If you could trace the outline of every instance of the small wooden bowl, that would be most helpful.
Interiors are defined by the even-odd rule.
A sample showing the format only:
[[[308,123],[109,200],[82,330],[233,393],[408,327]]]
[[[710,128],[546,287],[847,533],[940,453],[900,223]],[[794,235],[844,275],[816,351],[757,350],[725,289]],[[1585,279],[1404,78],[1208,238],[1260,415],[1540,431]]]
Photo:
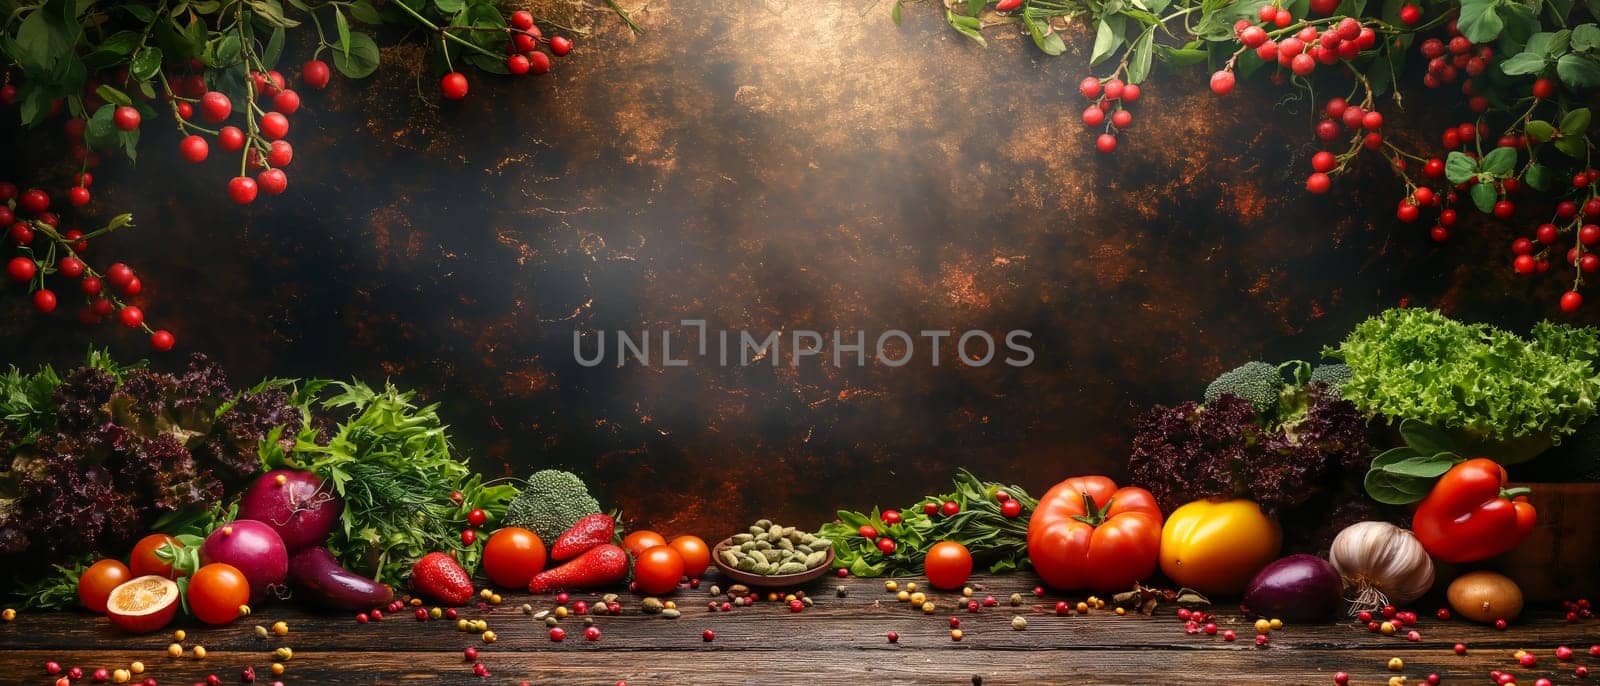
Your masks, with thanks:
[[[748,586],[768,588],[799,586],[817,579],[830,571],[835,558],[835,552],[831,545],[827,548],[825,560],[816,567],[800,573],[781,575],[762,575],[743,571],[725,564],[720,557],[720,553],[731,544],[731,536],[717,543],[712,552],[712,561],[725,577]]]

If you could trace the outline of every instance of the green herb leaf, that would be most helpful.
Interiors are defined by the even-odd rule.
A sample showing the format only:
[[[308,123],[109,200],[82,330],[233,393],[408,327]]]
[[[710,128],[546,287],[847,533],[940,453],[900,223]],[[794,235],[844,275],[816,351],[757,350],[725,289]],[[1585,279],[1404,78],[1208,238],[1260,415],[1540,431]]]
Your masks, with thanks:
[[[1524,126],[1524,132],[1528,137],[1530,142],[1537,143],[1548,141],[1552,138],[1555,132],[1555,127],[1547,121],[1539,120],[1531,120]]]
[[[1562,118],[1558,129],[1565,134],[1581,135],[1586,133],[1591,123],[1591,117],[1590,110],[1586,108],[1579,108],[1568,111]]]
[[[1501,63],[1500,68],[1504,74],[1511,76],[1535,74],[1543,71],[1548,63],[1547,57],[1543,54],[1530,50],[1515,55]]]
[[[1512,169],[1516,163],[1517,155],[1516,149],[1511,147],[1496,147],[1484,156],[1480,164],[1481,171],[1500,177],[1506,176]]]
[[[332,55],[335,67],[342,74],[349,78],[358,79],[371,75],[379,66],[381,55],[375,41],[368,34],[361,32],[350,32],[348,55],[342,51],[335,50]]]
[[[1091,52],[1090,65],[1097,65],[1112,56],[1125,40],[1121,31],[1123,21],[1120,15],[1114,15],[1098,21],[1096,25],[1096,38]],[[1112,26],[1114,20],[1116,27]]]
[[[1600,64],[1596,63],[1595,58],[1588,55],[1568,54],[1561,57],[1556,64],[1556,71],[1562,82],[1570,88],[1579,89],[1585,89],[1600,85]]]
[[[1465,154],[1459,151],[1452,151],[1447,155],[1445,172],[1447,180],[1454,184],[1467,183],[1478,171],[1477,162]]]
[[[1462,0],[1460,13],[1457,22],[1457,27],[1466,38],[1474,43],[1490,43],[1498,37],[1505,24],[1497,10],[1503,0]]]
[[[1136,84],[1141,83],[1148,77],[1154,52],[1154,46],[1155,30],[1147,30],[1142,32],[1131,48],[1128,70],[1128,82]]]
[[[1498,200],[1498,195],[1492,183],[1483,183],[1481,182],[1471,187],[1470,196],[1479,211],[1487,214],[1492,212],[1495,204]]]
[[[1585,23],[1577,26],[1572,29],[1570,45],[1573,50],[1579,52],[1589,52],[1600,48],[1600,27],[1593,23]]]

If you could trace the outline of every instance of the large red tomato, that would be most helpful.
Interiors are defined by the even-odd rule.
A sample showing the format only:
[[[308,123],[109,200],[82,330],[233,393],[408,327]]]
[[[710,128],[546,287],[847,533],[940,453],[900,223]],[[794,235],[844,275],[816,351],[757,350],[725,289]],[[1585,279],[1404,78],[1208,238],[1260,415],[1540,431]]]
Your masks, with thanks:
[[[1072,477],[1051,488],[1038,502],[1028,526],[1028,553],[1034,568],[1047,585],[1064,590],[1085,590],[1108,593],[1129,590],[1133,584],[1150,576],[1157,565],[1163,519],[1159,508],[1150,492],[1136,487],[1118,488],[1111,479],[1101,476]]]

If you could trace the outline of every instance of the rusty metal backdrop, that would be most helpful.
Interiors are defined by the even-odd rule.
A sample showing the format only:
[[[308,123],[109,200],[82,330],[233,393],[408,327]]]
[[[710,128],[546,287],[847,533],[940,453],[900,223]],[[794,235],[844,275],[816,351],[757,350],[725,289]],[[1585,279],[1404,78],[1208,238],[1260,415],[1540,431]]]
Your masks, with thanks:
[[[223,197],[234,160],[183,165],[171,131],[150,132],[138,166],[112,162],[97,173],[95,210],[135,212],[139,226],[95,246],[93,257],[126,260],[142,272],[149,319],[178,333],[181,349],[218,357],[239,384],[267,376],[388,377],[442,403],[456,443],[488,474],[523,475],[546,464],[578,470],[634,523],[709,536],[762,516],[813,526],[837,508],[900,504],[945,488],[957,467],[1039,490],[1072,473],[1121,471],[1133,417],[1148,404],[1195,397],[1214,373],[1247,360],[1313,356],[1362,318],[1403,301],[1516,328],[1552,314],[1561,283],[1513,280],[1505,264],[1506,227],[1467,223],[1443,246],[1391,218],[1401,190],[1376,158],[1320,198],[1301,189],[1313,141],[1307,104],[1263,83],[1247,83],[1226,100],[1207,93],[1200,71],[1157,70],[1115,155],[1099,155],[1079,120],[1085,54],[1043,57],[1017,32],[997,28],[986,50],[949,31],[933,3],[911,3],[899,28],[884,3],[652,0],[634,14],[649,33],[637,38],[610,20],[545,78],[473,78],[471,96],[461,104],[438,102],[432,75],[416,80],[419,47],[387,48],[379,75],[309,94],[290,134],[297,149],[287,194],[240,210]],[[843,367],[817,357],[797,366],[582,367],[572,360],[572,332],[670,330],[686,317],[726,330],[1030,329],[1034,365]],[[88,334],[70,316],[35,317],[22,297],[3,299],[4,362],[72,364],[93,340],[127,359],[147,355],[142,337],[110,324]],[[60,136],[21,135],[8,123],[2,176],[68,183]],[[1416,95],[1391,119],[1399,132],[1450,119],[1453,100]]]

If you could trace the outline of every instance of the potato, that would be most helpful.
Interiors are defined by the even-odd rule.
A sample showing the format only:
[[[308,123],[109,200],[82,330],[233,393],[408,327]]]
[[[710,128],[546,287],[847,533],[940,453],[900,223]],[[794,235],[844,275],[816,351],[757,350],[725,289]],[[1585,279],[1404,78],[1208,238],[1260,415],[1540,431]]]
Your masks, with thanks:
[[[1517,617],[1523,608],[1523,596],[1519,587],[1510,578],[1497,573],[1485,571],[1474,571],[1460,576],[1449,585],[1447,593],[1448,601],[1457,614],[1470,620],[1482,623],[1492,623],[1499,619],[1510,621]]]

